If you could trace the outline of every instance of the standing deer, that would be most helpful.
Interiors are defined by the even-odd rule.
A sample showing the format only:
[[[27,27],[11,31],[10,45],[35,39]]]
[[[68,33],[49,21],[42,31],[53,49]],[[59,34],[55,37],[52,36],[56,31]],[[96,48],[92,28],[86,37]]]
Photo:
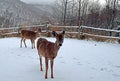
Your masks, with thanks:
[[[53,36],[57,37],[56,38],[56,42],[54,43],[47,40],[43,38],[39,38],[37,42],[37,48],[40,61],[40,70],[43,71],[42,66],[42,56],[45,57],[45,62],[46,68],[45,79],[47,79],[48,69],[48,63],[50,59],[51,71],[51,78],[55,78],[53,76],[53,66],[54,60],[57,55],[58,51],[60,47],[60,45],[61,47],[64,40],[65,31],[64,30],[61,34],[60,32],[59,34],[54,31],[52,32]]]
[[[32,31],[28,30],[21,30],[21,43],[20,47],[22,48],[22,40],[24,43],[25,47],[27,47],[25,41],[26,39],[30,39],[31,40],[32,48],[32,49],[35,48],[35,40],[38,36],[39,38],[39,33],[37,32]]]

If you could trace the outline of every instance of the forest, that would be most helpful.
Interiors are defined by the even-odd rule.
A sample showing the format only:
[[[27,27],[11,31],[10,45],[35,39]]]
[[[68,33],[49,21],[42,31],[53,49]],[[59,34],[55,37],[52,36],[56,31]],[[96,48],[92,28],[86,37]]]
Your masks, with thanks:
[[[74,0],[57,0],[56,3],[57,8],[54,9],[55,18],[57,18],[57,19],[59,23],[59,24],[68,25],[83,25],[96,27],[101,28],[112,29],[116,27],[116,26],[120,24],[120,7],[119,0],[104,0],[105,2],[104,4],[100,4],[100,0],[76,0],[78,1]]]
[[[26,12],[28,9],[27,10],[23,10],[23,8],[19,9],[20,8],[19,5],[16,4],[17,10],[18,10],[16,14],[17,14],[15,18],[14,13],[8,8],[4,9],[0,16],[0,23],[1,27],[8,27],[13,26],[22,25],[23,22],[28,22],[32,24],[40,24],[48,22],[49,23],[53,25],[74,26],[81,26],[79,25],[91,26],[97,28],[114,29],[118,28],[120,24],[120,0],[104,0],[104,3],[100,3],[100,0],[55,0],[53,4],[49,4],[52,6],[49,6],[46,8],[50,7],[50,9],[45,9],[41,7],[44,11],[39,11],[43,13],[42,14],[42,16],[37,14],[41,14],[41,13],[37,12],[40,10],[37,10],[38,8],[31,10],[34,12],[30,12],[30,9],[29,10],[29,12]],[[27,4],[23,3],[25,4],[23,5],[29,5]],[[21,15],[22,14],[24,15]]]

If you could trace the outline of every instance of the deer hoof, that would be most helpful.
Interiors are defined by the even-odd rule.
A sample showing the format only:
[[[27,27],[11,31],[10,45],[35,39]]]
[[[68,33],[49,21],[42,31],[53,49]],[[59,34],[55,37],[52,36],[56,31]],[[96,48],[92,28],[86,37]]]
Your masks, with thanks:
[[[51,76],[52,79],[55,77]]]
[[[47,79],[47,76],[45,76],[45,79]]]
[[[40,71],[43,71],[43,69],[40,69]]]

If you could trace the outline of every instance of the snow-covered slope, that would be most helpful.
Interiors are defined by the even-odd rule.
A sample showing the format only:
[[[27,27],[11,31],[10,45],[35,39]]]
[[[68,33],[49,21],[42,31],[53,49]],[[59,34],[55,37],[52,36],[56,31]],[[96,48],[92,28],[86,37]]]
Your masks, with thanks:
[[[48,80],[47,80],[44,79],[45,69],[45,63],[43,62],[44,67],[44,71],[42,73],[39,69],[39,60],[37,52],[37,49],[31,49],[31,44],[29,40],[26,41],[28,48],[22,47],[24,48],[20,48],[20,38],[2,38],[4,39],[0,39],[0,81],[119,81],[120,79],[120,45],[117,44],[105,43],[90,41],[81,40],[73,39],[68,39],[66,38],[63,45],[59,51],[58,55],[55,60],[54,69],[54,74],[55,78],[53,79],[50,78],[50,71],[49,74]],[[53,38],[46,38],[51,41],[55,41],[55,39]]]
[[[43,12],[39,9],[31,5],[25,3],[19,0],[0,0],[0,16],[3,15],[6,10],[8,10],[10,14],[11,13],[12,13],[12,17],[15,19],[19,16],[20,17],[22,21],[36,21],[40,20],[42,15],[43,15],[44,12]]]

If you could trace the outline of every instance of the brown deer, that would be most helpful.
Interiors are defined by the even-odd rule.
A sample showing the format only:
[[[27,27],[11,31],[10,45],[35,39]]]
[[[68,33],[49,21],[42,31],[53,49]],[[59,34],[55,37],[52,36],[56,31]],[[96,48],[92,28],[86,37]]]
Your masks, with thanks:
[[[27,48],[27,46],[25,42],[26,39],[30,39],[31,40],[32,48],[32,49],[35,48],[35,40],[38,36],[39,38],[39,33],[37,32],[32,31],[28,30],[21,30],[21,43],[20,47],[22,48],[22,41],[23,41],[26,48]]]
[[[56,38],[56,42],[54,43],[47,40],[43,38],[39,38],[37,42],[37,48],[40,61],[40,70],[43,71],[42,66],[42,56],[45,57],[45,62],[46,68],[45,79],[47,79],[48,69],[48,63],[50,59],[51,71],[51,78],[55,78],[53,76],[53,66],[54,60],[57,55],[58,51],[60,47],[60,45],[61,47],[64,40],[65,31],[64,30],[61,34],[60,32],[59,34],[54,31],[52,32],[53,36],[57,37]]]

